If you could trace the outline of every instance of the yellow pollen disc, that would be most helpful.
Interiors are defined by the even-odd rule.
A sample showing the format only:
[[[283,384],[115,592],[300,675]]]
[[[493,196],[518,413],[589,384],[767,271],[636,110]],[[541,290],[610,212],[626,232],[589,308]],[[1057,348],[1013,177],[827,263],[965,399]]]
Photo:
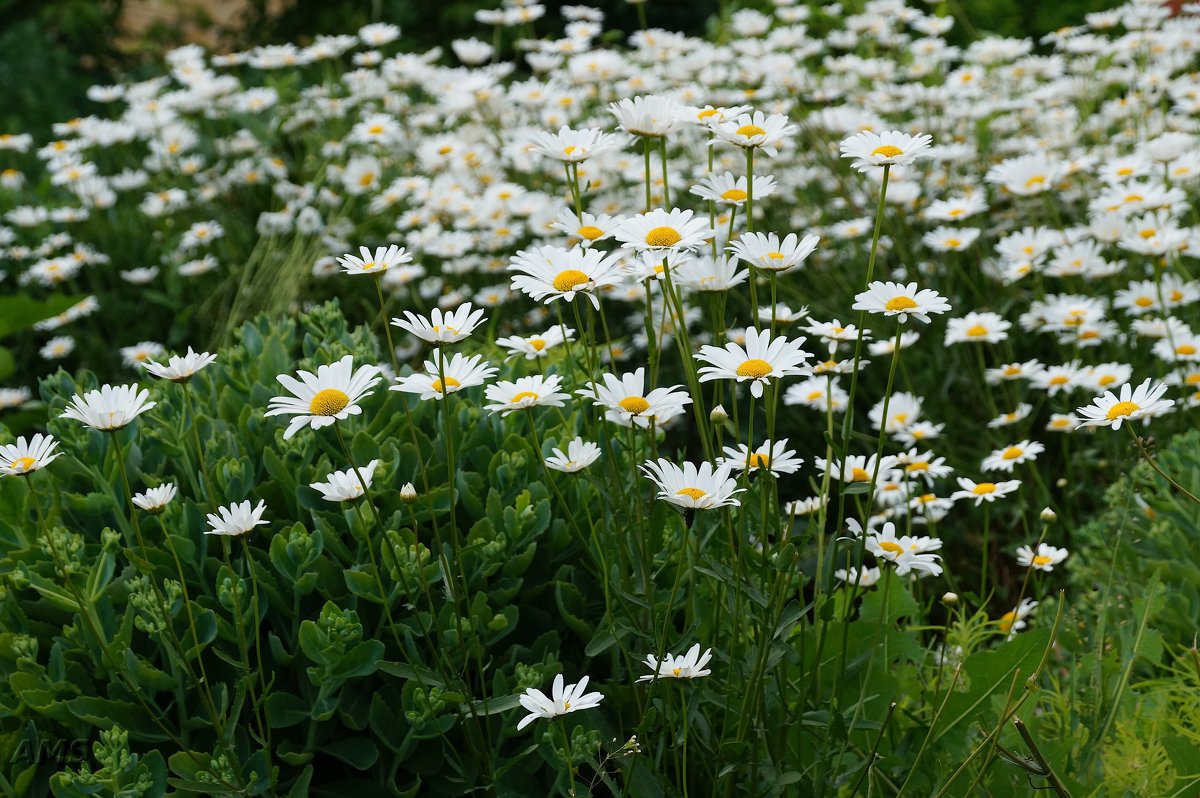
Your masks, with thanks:
[[[821,398],[826,394],[818,389],[814,391],[810,392],[806,398],[810,401],[814,401]]]
[[[431,386],[433,390],[439,393],[445,393],[443,384],[440,379],[435,378],[432,383]],[[446,377],[445,386],[452,388],[458,387],[461,385],[460,381],[452,377]]]
[[[1050,564],[1053,558],[1043,555],[1037,555],[1032,558],[1032,564],[1036,566],[1040,566]]]
[[[747,461],[748,467],[768,468],[769,464],[769,456],[763,453],[756,453],[758,452],[749,454]]]
[[[437,152],[441,155],[445,155],[449,154],[453,152],[453,148],[449,146],[441,146]]]
[[[1151,298],[1142,296],[1144,297],[1138,297],[1133,303],[1139,307],[1149,307],[1153,305],[1153,301]]]
[[[1173,290],[1169,296],[1169,299],[1174,302],[1182,301],[1183,297],[1181,292],[1177,290]]]
[[[970,337],[979,337],[986,336],[988,332],[987,328],[982,325],[976,325],[966,330],[966,335]]]
[[[949,247],[958,247],[962,245],[961,239],[955,238],[951,238],[946,240],[945,244]]]
[[[22,457],[11,462],[9,468],[19,473],[26,473],[36,464],[34,458],[28,457]]]
[[[709,108],[711,109],[706,109],[700,112],[697,116],[698,119],[705,119],[709,118],[718,114],[718,110]]]
[[[568,292],[580,285],[587,283],[589,280],[588,276],[582,271],[574,269],[568,269],[558,274],[554,279],[552,284],[555,289],[561,292]]]
[[[904,549],[896,543],[889,541],[881,541],[879,544],[880,548],[887,552],[897,555],[903,553]]]
[[[536,392],[528,391],[524,391],[516,394],[511,398],[511,403],[515,404],[527,399],[537,400],[539,396]]]
[[[369,261],[371,262],[364,263],[362,267],[364,271],[369,271],[378,267],[380,265],[374,261]]]
[[[908,413],[898,413],[893,416],[893,419],[897,422],[903,424],[907,422],[908,418]]]
[[[369,127],[367,131],[371,134],[376,135],[380,134],[384,132],[384,126],[376,124]]]
[[[895,145],[882,145],[877,147],[871,152],[871,156],[876,157],[892,158],[903,155],[903,150]]]
[[[1116,381],[1116,377],[1113,375],[1103,375],[1097,382],[1098,385],[1102,387],[1110,385]]]
[[[907,473],[923,472],[928,471],[929,467],[928,462],[913,462],[915,463],[908,464],[905,469]]]
[[[1024,450],[1015,446],[1006,448],[1002,453],[1000,457],[1004,460],[1012,460],[1022,456],[1024,454]]]
[[[898,311],[912,309],[917,307],[917,303],[912,299],[906,296],[899,296],[891,299],[885,304],[885,309],[889,311]]]
[[[565,155],[570,155],[578,148],[573,145],[564,148],[563,151]]]
[[[1176,355],[1188,356],[1196,354],[1196,347],[1189,344],[1184,344],[1176,347]]]
[[[1156,234],[1156,229],[1150,228],[1139,231],[1139,236],[1145,239],[1153,238]]]
[[[761,127],[752,124],[750,125],[743,125],[736,130],[736,134],[747,138],[765,135],[766,131]]]
[[[1045,176],[1038,175],[1027,180],[1025,184],[1027,188],[1031,188],[1045,184],[1046,180]]]
[[[737,367],[736,374],[740,377],[762,378],[767,376],[772,373],[772,366],[766,361],[759,359],[749,359]]]
[[[605,232],[596,226],[586,225],[577,230],[578,235],[590,241],[593,241],[601,237]]]
[[[546,343],[544,339],[538,338],[531,338],[528,343],[535,351],[541,351],[545,349]]]
[[[1010,631],[1016,620],[1016,616],[1015,613],[1010,611],[1004,614],[1000,619],[999,624],[1002,631],[1006,632]]]
[[[781,260],[785,258],[784,254],[780,252],[769,252],[766,257],[773,260]]]
[[[1021,369],[1016,366],[1011,366],[1004,369],[1003,375],[1008,376],[1015,376],[1021,374]]]
[[[360,186],[369,186],[374,182],[375,176],[372,172],[366,172],[359,178],[359,182]]]
[[[1057,376],[1053,377],[1049,380],[1049,385],[1061,385],[1065,384],[1069,382],[1069,378],[1062,375]]]
[[[564,702],[564,709],[569,711],[570,707],[570,703],[571,702],[568,701]]]
[[[1133,402],[1118,402],[1108,409],[1106,414],[1107,420],[1114,420],[1126,417],[1139,410],[1140,406]]]
[[[643,397],[639,396],[629,396],[619,401],[618,404],[621,408],[630,413],[635,415],[643,413],[650,409],[650,403]]]
[[[1124,202],[1129,203],[1143,202],[1144,198],[1141,194],[1131,193],[1124,198]]]
[[[682,668],[677,667],[673,669],[673,675],[678,678],[681,674],[682,670]]]
[[[933,501],[937,498],[935,494],[929,493],[931,494],[925,494],[919,497],[919,500],[923,503],[927,503]]]
[[[721,194],[722,199],[737,202],[746,200],[748,195],[746,191],[734,188],[726,191]]]
[[[1200,372],[1192,373],[1187,375],[1185,379],[1185,383],[1189,385],[1196,385],[1200,384]]]
[[[651,229],[646,235],[645,242],[652,247],[667,247],[672,246],[680,241],[682,237],[676,229],[666,226],[662,226]]]
[[[988,483],[980,483],[973,488],[973,492],[977,495],[986,495],[994,492],[996,488],[995,483]]]
[[[332,416],[346,408],[349,403],[349,396],[339,389],[327,388],[316,393],[310,403],[310,413],[319,416]]]
[[[694,500],[698,500],[705,496],[706,492],[697,488],[689,487],[678,490],[676,495],[684,495]]]
[[[1132,174],[1133,170],[1128,167],[1123,167],[1117,170],[1117,174],[1121,176],[1127,176]]]
[[[955,208],[948,211],[947,215],[951,217],[957,217],[964,214],[965,210],[961,208]]]
[[[856,482],[869,482],[872,476],[864,469],[856,467],[851,470],[851,481]]]
[[[1087,340],[1096,339],[1100,338],[1100,332],[1093,330],[1089,330],[1082,332],[1079,336],[1081,340]]]

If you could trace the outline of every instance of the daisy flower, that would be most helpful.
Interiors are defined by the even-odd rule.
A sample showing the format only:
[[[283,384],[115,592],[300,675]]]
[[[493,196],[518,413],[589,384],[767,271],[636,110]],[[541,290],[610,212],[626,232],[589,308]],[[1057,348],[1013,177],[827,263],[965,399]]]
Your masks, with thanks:
[[[183,356],[172,355],[166,365],[160,364],[149,358],[142,364],[146,371],[157,377],[180,383],[189,381],[198,371],[213,363],[218,355],[207,353],[196,353],[189,345],[187,354]]]
[[[602,452],[599,446],[592,442],[585,441],[578,436],[569,442],[565,454],[560,448],[552,448],[552,456],[546,457],[545,462],[549,468],[566,473],[575,473],[592,464],[598,459]]]
[[[965,317],[948,320],[945,336],[945,343],[949,345],[954,343],[975,342],[998,343],[1008,338],[1008,331],[1012,325],[998,314],[990,312],[969,312]]]
[[[841,157],[857,159],[851,163],[852,168],[865,173],[876,167],[899,165],[904,166],[912,164],[917,158],[927,154],[933,137],[928,134],[909,135],[899,131],[887,131],[880,134],[865,130],[848,137],[840,143]]]
[[[713,132],[717,138],[745,149],[761,149],[766,155],[774,157],[777,153],[777,145],[795,136],[799,129],[797,125],[790,124],[786,116],[779,114],[765,114],[759,110],[749,114],[741,114],[733,121],[720,123],[712,126]]]
[[[1069,553],[1067,549],[1055,547],[1045,543],[1039,543],[1036,552],[1029,546],[1020,546],[1016,551],[1017,560],[1019,565],[1047,572],[1051,572],[1056,565],[1064,561]]]
[[[248,500],[217,508],[219,514],[207,514],[208,528],[204,533],[227,536],[239,536],[247,534],[259,525],[265,525],[270,522],[261,518],[265,508],[265,501],[261,500],[254,508]]]
[[[63,358],[70,354],[75,348],[75,340],[70,336],[57,336],[50,339],[39,351],[41,357],[48,360],[59,359]]]
[[[566,340],[573,340],[574,329],[566,328],[565,332],[566,336],[564,340],[564,329],[560,326],[553,326],[541,334],[527,337],[517,336],[505,337],[496,339],[496,344],[508,350],[510,357],[523,356],[527,360],[534,360],[548,355],[551,349],[562,344]]]
[[[564,125],[555,133],[541,131],[528,136],[532,151],[549,158],[567,163],[579,163],[593,156],[624,147],[628,141],[626,137],[617,134],[607,133],[595,128],[587,128],[576,130]]]
[[[448,395],[467,388],[480,385],[495,375],[498,369],[483,361],[483,355],[476,355],[469,358],[457,352],[448,361],[440,349],[432,353],[433,360],[424,362],[425,372],[418,372],[408,376],[396,378],[396,384],[389,386],[389,390],[417,394],[421,400],[441,399]],[[443,366],[445,385],[439,370],[439,363]]]
[[[562,407],[569,395],[558,390],[561,386],[561,378],[557,375],[533,375],[519,378],[514,382],[500,381],[485,388],[485,398],[494,403],[483,408],[489,411],[506,416],[515,411],[538,406],[547,406]]]
[[[621,283],[623,279],[620,266],[621,253],[604,253],[595,249],[576,248],[567,250],[552,246],[544,246],[536,249],[518,251],[507,268],[511,271],[521,272],[510,279],[512,287],[523,292],[536,301],[548,303],[561,299],[572,303],[577,293],[583,293],[598,310],[599,302],[596,293],[600,288]]]
[[[564,686],[564,677],[560,674],[554,678],[550,697],[535,688],[528,688],[518,699],[522,707],[530,713],[518,723],[517,729],[521,730],[537,719],[549,719],[580,710],[595,708],[604,697],[598,692],[584,693],[590,677],[584,676],[578,683]]]
[[[294,416],[284,433],[284,440],[290,439],[303,426],[319,429],[363,412],[357,402],[381,381],[379,367],[370,364],[354,369],[352,355],[345,355],[338,363],[319,366],[315,375],[303,370],[298,372],[298,379],[287,374],[278,375],[277,379],[292,395],[271,398],[268,403],[269,408],[264,415],[268,417],[283,414]]]
[[[843,462],[833,461],[827,461],[823,458],[814,458],[814,467],[823,475],[828,468],[832,477],[842,482],[855,483],[861,482],[866,483],[870,482],[876,470],[876,456],[848,455]],[[878,472],[884,475],[896,467],[896,457],[892,455],[883,455],[878,464]]]
[[[890,562],[896,566],[896,575],[903,576],[915,571],[919,575],[939,575],[943,569],[939,562],[940,555],[932,553],[942,547],[942,541],[938,538],[919,536],[897,536],[894,523],[889,521],[884,523],[880,530],[867,535],[865,542],[866,549],[879,560]]]
[[[738,262],[736,258],[731,258],[721,255],[715,259],[705,256],[695,257],[680,264],[673,272],[678,285],[686,286],[700,292],[723,292],[746,281],[749,275],[747,270],[737,270]]]
[[[1012,411],[1003,413],[987,422],[987,427],[995,429],[1015,424],[1027,417],[1032,411],[1032,405],[1022,402]]]
[[[935,252],[962,251],[969,247],[979,237],[981,230],[977,228],[956,228],[944,226],[940,226],[924,234],[921,240]]]
[[[736,487],[736,480],[730,476],[729,466],[722,465],[715,468],[708,462],[703,462],[698,469],[692,462],[685,462],[681,468],[668,460],[661,458],[656,461],[647,461],[640,467],[644,474],[659,487],[658,498],[686,510],[707,510],[727,506],[741,506],[735,495],[745,490]]]
[[[624,217],[584,212],[578,215],[571,209],[564,209],[555,219],[551,226],[566,233],[573,239],[579,241],[580,245],[586,248],[611,237],[615,229],[625,221]]]
[[[918,289],[916,283],[903,284],[891,282],[874,281],[868,287],[867,291],[857,294],[852,309],[884,314],[888,316],[897,316],[902,324],[910,316],[925,323],[930,323],[929,313],[943,313],[952,309],[947,300],[932,289]]]
[[[724,446],[726,456],[719,462],[733,470],[745,470],[753,472],[761,468],[767,469],[776,475],[794,473],[803,463],[803,458],[795,457],[795,450],[786,450],[788,439],[784,438],[777,441],[766,441],[751,453],[747,444],[740,444],[735,447]]]
[[[639,252],[652,252],[660,256],[670,251],[699,249],[714,233],[704,218],[693,218],[693,211],[675,208],[669,211],[658,209],[629,218],[614,231],[614,236],[624,246]]]
[[[1021,480],[1013,480],[996,483],[988,482],[977,483],[969,479],[958,477],[957,481],[961,489],[953,493],[950,498],[956,501],[960,499],[973,500],[978,507],[985,500],[990,503],[1017,490],[1021,484]]]
[[[730,172],[726,172],[722,175],[710,175],[702,178],[700,182],[689,189],[690,193],[704,200],[715,202],[720,205],[740,207],[745,204],[749,196],[746,176],[736,177]],[[776,184],[773,177],[767,175],[759,176],[755,175],[753,182],[753,192],[756,200],[765,198],[775,192]]]
[[[838,580],[856,586],[866,588],[874,586],[882,577],[882,569],[878,567],[865,567],[860,571],[857,567],[851,566],[848,570],[840,568],[835,570],[834,575]]]
[[[1072,432],[1080,426],[1081,420],[1074,413],[1062,414],[1052,414],[1052,415],[1045,428],[1047,431],[1062,432]]]
[[[177,487],[172,483],[167,483],[147,490],[143,493],[135,494],[132,498],[133,504],[145,511],[155,515],[161,513],[165,508],[177,495]]]
[[[310,483],[310,487],[320,492],[324,500],[335,502],[353,501],[362,497],[367,489],[371,486],[375,469],[380,461],[375,459],[357,469],[351,469],[343,471],[334,471],[327,476],[325,482]],[[359,479],[358,472],[361,472],[362,480]]]
[[[592,400],[595,405],[605,408],[610,419],[624,426],[636,425],[647,429],[653,419],[660,426],[662,421],[683,413],[683,406],[693,401],[681,385],[653,389],[648,394],[645,390],[645,368],[639,368],[631,373],[625,373],[619,376],[607,373],[601,375],[602,382],[589,382],[576,393]]]
[[[812,356],[799,348],[806,339],[802,337],[790,341],[784,337],[771,338],[770,331],[751,328],[746,330],[745,348],[735,343],[727,343],[723,349],[707,344],[694,356],[696,360],[709,364],[699,369],[700,381],[704,382],[719,379],[732,379],[738,382],[751,381],[750,389],[753,398],[761,398],[764,387],[772,379],[809,374],[810,370],[804,364]]]
[[[1121,386],[1117,395],[1107,390],[1103,396],[1095,398],[1091,405],[1077,408],[1077,412],[1082,416],[1081,426],[1110,426],[1115,430],[1120,428],[1123,422],[1158,416],[1168,412],[1175,402],[1170,399],[1161,399],[1168,386],[1164,383],[1152,384],[1152,380],[1148,378],[1135,388],[1128,383]]]
[[[155,406],[157,402],[146,402],[150,392],[145,389],[139,390],[136,384],[119,386],[104,385],[98,390],[87,391],[83,396],[75,395],[60,417],[74,419],[94,429],[105,431],[110,431],[123,428],[139,415]]]
[[[1024,598],[1017,607],[1001,616],[998,622],[1001,631],[1007,635],[1009,639],[1017,632],[1026,628],[1027,624],[1025,620],[1040,603],[1030,598]]]
[[[135,345],[121,348],[120,352],[124,365],[136,369],[152,358],[161,357],[165,352],[165,346],[156,342],[144,341]]]
[[[711,671],[705,667],[712,658],[712,650],[708,649],[701,653],[699,643],[692,646],[685,654],[675,656],[668,653],[661,662],[652,653],[645,658],[645,663],[654,673],[638,677],[637,682],[647,682],[659,678],[690,679],[709,675]]]
[[[25,476],[45,467],[62,453],[55,452],[58,443],[52,436],[39,433],[27,440],[24,436],[18,438],[14,444],[0,445],[0,476]]]
[[[763,270],[775,272],[782,272],[802,263],[815,249],[820,240],[819,236],[810,234],[801,239],[794,233],[790,233],[781,240],[775,233],[746,233],[728,246],[730,252],[743,262]]]
[[[425,341],[433,343],[438,346],[458,342],[468,337],[483,320],[484,309],[473,309],[472,303],[468,302],[449,312],[444,312],[439,308],[433,308],[429,318],[415,314],[410,311],[404,311],[405,319],[393,318],[391,324]]]
[[[656,138],[665,136],[673,130],[679,118],[679,105],[668,97],[660,95],[646,95],[632,98],[625,98],[609,104],[609,110],[616,118],[620,127],[630,134],[638,136]]]
[[[391,268],[412,262],[413,258],[403,247],[394,244],[387,247],[378,247],[373,252],[365,246],[360,246],[360,258],[350,254],[339,256],[338,262],[344,273],[353,274],[382,274]]]
[[[982,471],[1004,471],[1012,474],[1014,466],[1035,460],[1037,456],[1045,450],[1044,444],[1034,441],[1024,440],[993,452],[982,462]]]

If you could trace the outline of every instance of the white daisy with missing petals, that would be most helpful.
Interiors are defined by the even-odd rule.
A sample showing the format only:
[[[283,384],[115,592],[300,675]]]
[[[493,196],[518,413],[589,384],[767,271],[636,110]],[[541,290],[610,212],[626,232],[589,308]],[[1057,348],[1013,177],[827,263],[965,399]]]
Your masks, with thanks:
[[[960,499],[973,500],[977,507],[984,501],[992,502],[1017,490],[1021,484],[1021,480],[1010,480],[997,483],[987,482],[981,482],[977,483],[970,479],[959,477],[957,481],[961,489],[953,493],[950,498],[956,501]]]
[[[54,451],[58,443],[52,436],[39,433],[29,438],[19,437],[15,443],[0,446],[0,476],[25,476],[45,467],[61,454]]]
[[[659,491],[656,497],[685,510],[707,510],[727,506],[741,506],[735,495],[745,490],[736,487],[736,480],[730,476],[729,466],[722,465],[715,468],[708,462],[704,462],[698,467],[690,462],[685,462],[681,468],[668,460],[661,458],[656,461],[647,461],[640,467],[646,476],[657,484]]]
[[[712,671],[705,667],[711,659],[712,655],[711,648],[701,653],[700,646],[697,642],[686,653],[678,656],[667,654],[661,663],[654,654],[646,655],[645,664],[654,672],[637,678],[637,682],[648,682],[658,678],[691,679],[709,675]]]
[[[746,233],[728,246],[728,250],[740,260],[748,264],[767,271],[782,272],[800,264],[814,251],[820,239],[818,235],[808,234],[801,239],[794,233],[790,233],[781,240],[776,233]]]
[[[1036,552],[1029,546],[1020,546],[1016,551],[1017,563],[1023,567],[1047,572],[1051,572],[1056,565],[1064,561],[1067,557],[1069,552],[1066,548],[1060,548],[1044,543],[1039,543]]]
[[[132,498],[133,504],[145,511],[155,515],[161,513],[165,508],[177,495],[177,487],[172,483],[167,483],[147,490],[143,493],[135,494]]]
[[[139,415],[156,406],[156,402],[147,402],[149,391],[134,384],[119,386],[104,385],[98,390],[89,391],[82,395],[75,395],[60,417],[75,419],[92,428],[103,431],[110,431],[123,428]]]
[[[396,378],[396,384],[390,386],[388,390],[410,393],[418,393],[420,400],[441,399],[448,395],[470,387],[481,385],[488,379],[495,375],[498,369],[483,361],[483,355],[476,355],[468,358],[460,353],[455,353],[452,358],[446,359],[441,349],[432,352],[432,360],[424,362],[425,371],[402,377]],[[438,371],[441,363],[442,370]]]
[[[549,468],[566,473],[575,473],[592,464],[598,459],[602,452],[599,446],[592,442],[585,441],[580,437],[576,437],[568,443],[566,454],[560,448],[553,448],[551,456],[545,458],[545,463]]]
[[[869,285],[867,290],[856,295],[853,309],[894,316],[902,323],[911,317],[928,324],[930,320],[928,313],[947,313],[951,308],[946,299],[932,289],[919,289],[915,282],[906,285],[892,282],[874,281]]]
[[[209,527],[204,533],[227,536],[240,536],[250,533],[257,525],[265,525],[269,523],[261,518],[265,508],[265,501],[260,500],[257,506],[253,507],[249,500],[237,503],[217,508],[219,514],[206,514]]]
[[[504,337],[496,339],[496,344],[508,350],[509,354],[508,359],[522,355],[527,360],[534,360],[548,355],[553,348],[564,343],[564,329],[559,326],[554,326],[539,334],[527,337],[521,336]],[[574,340],[573,335],[575,331],[569,327],[565,329],[566,340]]]
[[[584,676],[577,684],[565,685],[563,677],[560,673],[554,678],[551,695],[547,696],[535,688],[529,688],[518,699],[522,707],[530,713],[518,723],[517,730],[521,730],[537,719],[549,719],[577,711],[597,707],[604,696],[598,692],[584,693],[590,677]]]
[[[174,382],[187,382],[200,370],[216,361],[217,355],[209,353],[197,353],[189,346],[186,356],[171,355],[167,364],[163,365],[149,359],[142,363],[144,369],[154,376]]]
[[[1094,399],[1091,405],[1077,408],[1077,412],[1083,417],[1080,426],[1110,426],[1115,430],[1120,428],[1123,422],[1158,416],[1167,412],[1174,406],[1174,400],[1161,398],[1167,389],[1166,383],[1152,384],[1152,380],[1148,378],[1135,388],[1129,383],[1122,385],[1117,395],[1108,390],[1101,396]]]
[[[734,470],[746,470],[753,472],[759,469],[766,469],[777,475],[794,473],[804,463],[803,458],[795,457],[796,451],[787,449],[788,438],[784,438],[777,441],[766,441],[751,452],[747,444],[739,444],[735,447],[725,446],[724,451],[727,456],[719,462]]]
[[[993,451],[983,462],[981,467],[983,471],[1003,471],[1011,473],[1016,465],[1035,460],[1045,449],[1044,445],[1035,441],[1023,440],[1018,443]]]
[[[301,370],[296,378],[286,374],[278,375],[277,379],[292,395],[271,398],[265,416],[285,414],[294,416],[284,434],[284,440],[289,439],[304,426],[319,429],[362,412],[357,402],[381,381],[379,367],[370,364],[354,369],[352,355],[346,355],[336,363],[319,366],[316,374]]]
[[[631,217],[616,229],[614,236],[624,246],[639,252],[653,252],[660,255],[673,250],[695,250],[704,245],[714,233],[704,218],[693,218],[693,211],[675,208],[669,211],[658,209]]]
[[[333,472],[328,475],[325,482],[310,483],[310,487],[320,492],[324,500],[336,502],[354,501],[365,495],[365,489],[369,489],[372,483],[374,472],[380,460],[376,459],[359,468]],[[359,480],[358,472],[362,474],[362,481]]]
[[[735,343],[727,343],[723,349],[709,345],[703,346],[695,358],[699,361],[710,364],[699,369],[700,382],[718,379],[732,379],[740,382],[751,380],[750,390],[753,398],[761,398],[765,386],[772,379],[809,374],[810,370],[804,365],[811,355],[799,348],[806,339],[802,337],[790,341],[784,337],[772,338],[768,329],[760,331],[754,328],[747,328],[745,348]]]
[[[536,301],[548,303],[561,299],[571,303],[579,292],[584,294],[597,310],[600,303],[595,293],[602,287],[622,283],[621,253],[605,253],[595,249],[576,248],[568,250],[552,246],[545,246],[535,249],[518,251],[507,268],[518,273],[511,278],[512,288],[523,292]]]
[[[502,380],[488,386],[485,390],[485,398],[493,403],[484,407],[488,411],[506,416],[515,411],[538,406],[547,406],[562,407],[569,395],[559,391],[562,379],[557,375],[529,375],[511,382]]]
[[[840,147],[842,157],[855,159],[850,166],[856,170],[866,172],[878,167],[897,165],[904,166],[911,164],[919,157],[927,154],[933,137],[928,134],[909,135],[902,132],[893,130],[878,134],[870,131],[863,131],[848,137],[841,142]]]
[[[339,256],[338,262],[344,273],[353,274],[382,274],[390,268],[412,262],[413,258],[404,248],[394,244],[387,247],[377,247],[373,252],[365,246],[360,247],[360,258],[350,254]]]
[[[457,342],[467,338],[484,319],[484,309],[473,309],[472,303],[468,302],[460,306],[455,311],[444,312],[439,308],[432,308],[429,318],[404,310],[405,319],[393,318],[391,324],[421,339],[439,346]]]

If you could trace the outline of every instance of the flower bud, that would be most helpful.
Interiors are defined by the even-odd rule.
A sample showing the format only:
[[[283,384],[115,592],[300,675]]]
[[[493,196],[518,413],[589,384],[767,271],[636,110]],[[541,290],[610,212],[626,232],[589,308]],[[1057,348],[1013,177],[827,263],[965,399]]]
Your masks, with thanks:
[[[729,420],[729,416],[722,404],[717,404],[710,412],[710,421],[715,424],[723,424]]]
[[[942,603],[953,606],[952,605],[958,604],[959,598],[958,594],[951,592],[946,592],[941,599]]]
[[[408,504],[416,500],[418,495],[416,490],[412,483],[410,482],[404,484],[400,491],[400,499]]]
[[[1042,509],[1040,515],[1040,519],[1047,524],[1055,522],[1057,519],[1057,515],[1049,506]]]

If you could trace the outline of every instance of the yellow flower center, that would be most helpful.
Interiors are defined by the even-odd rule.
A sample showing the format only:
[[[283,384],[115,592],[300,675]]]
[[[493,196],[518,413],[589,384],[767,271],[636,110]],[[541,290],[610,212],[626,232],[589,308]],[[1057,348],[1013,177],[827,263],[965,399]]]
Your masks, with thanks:
[[[694,500],[699,500],[706,495],[706,492],[698,488],[689,487],[678,490],[676,495],[681,495],[686,496]]]
[[[746,191],[734,188],[726,191],[721,194],[722,199],[737,202],[746,200],[748,195]]]
[[[929,463],[924,461],[920,462],[916,462],[908,464],[905,469],[907,473],[924,472],[928,471],[929,467]]]
[[[748,138],[765,135],[766,131],[760,126],[751,124],[747,125],[743,125],[736,130],[737,135]]]
[[[901,311],[916,308],[917,304],[912,298],[905,296],[899,296],[891,299],[885,304],[885,309],[889,311]]]
[[[327,388],[316,393],[310,403],[310,413],[319,416],[334,416],[349,405],[349,398],[347,394],[339,389]]]
[[[988,329],[982,325],[974,325],[966,331],[966,335],[970,337],[982,337],[988,335]]]
[[[1154,237],[1156,234],[1156,228],[1147,228],[1139,231],[1139,235],[1144,239],[1148,239]]]
[[[544,339],[538,338],[531,338],[528,343],[535,351],[542,351],[546,347],[546,343]]]
[[[650,408],[650,404],[644,397],[638,396],[629,396],[619,401],[618,404],[621,408],[630,413],[636,415],[646,412]]]
[[[851,481],[856,482],[869,482],[872,476],[864,469],[856,467],[851,470]]]
[[[1108,386],[1116,381],[1115,375],[1104,375],[1098,379],[1097,384],[1102,387]]]
[[[1129,416],[1140,409],[1139,405],[1133,402],[1126,401],[1124,402],[1119,402],[1110,407],[1106,414],[1107,419],[1111,421]]]
[[[769,465],[770,459],[767,454],[754,452],[749,455],[747,461],[747,466],[750,467],[767,468]]]
[[[955,218],[965,213],[965,210],[961,208],[955,208],[947,211],[947,216]]]
[[[1036,566],[1041,566],[1050,564],[1052,562],[1052,558],[1048,556],[1042,555],[1037,555],[1032,558],[1032,564]]]
[[[961,246],[962,243],[960,239],[956,238],[950,238],[945,241],[946,246],[952,248]]]
[[[573,145],[564,148],[563,151],[564,154],[570,156],[577,148]]]
[[[1131,193],[1124,198],[1124,202],[1129,203],[1143,202],[1144,198],[1141,194]]]
[[[430,388],[439,393],[445,393],[444,387],[456,388],[461,385],[460,381],[453,377],[446,377],[444,385],[441,379],[434,378]]]
[[[371,172],[364,172],[359,179],[359,185],[365,187],[369,186],[375,181],[375,175]]]
[[[901,546],[894,542],[890,541],[879,541],[879,547],[890,554],[897,555],[902,554],[904,550]]]
[[[1058,375],[1053,377],[1049,380],[1049,385],[1061,385],[1065,384],[1069,382],[1069,377],[1062,375]]]
[[[897,146],[888,144],[877,147],[871,152],[871,156],[875,157],[892,158],[903,155],[903,150]]]
[[[1142,307],[1150,307],[1153,303],[1153,299],[1144,296],[1142,297],[1138,297],[1134,302],[1137,306]]]
[[[767,253],[766,257],[773,260],[781,260],[785,258],[784,254],[780,252],[771,252]]]
[[[378,135],[384,132],[384,126],[379,124],[375,124],[368,127],[368,132],[373,135]]]
[[[759,359],[748,359],[738,366],[736,373],[739,377],[763,378],[772,373],[772,366],[766,361]]]
[[[565,701],[564,704],[564,710],[569,710],[571,705],[569,701]]]
[[[1012,446],[1007,448],[1002,452],[1001,457],[1004,460],[1012,460],[1022,456],[1024,454],[1024,450],[1019,447]]]
[[[702,120],[709,118],[718,114],[718,110],[713,108],[709,108],[703,110],[698,113],[697,118]]]
[[[552,284],[555,289],[561,292],[568,292],[580,285],[587,283],[589,280],[588,276],[582,271],[574,269],[570,269],[560,272],[554,279]]]
[[[9,468],[18,473],[27,473],[32,469],[36,462],[34,458],[28,457],[23,457],[13,460],[10,464]]]
[[[645,242],[652,247],[667,247],[672,246],[679,242],[682,238],[679,232],[673,228],[668,226],[660,226],[650,230],[646,235]]]
[[[577,230],[577,234],[590,241],[593,241],[603,236],[604,232],[598,227],[590,225],[585,225]]]
[[[1175,348],[1176,354],[1186,356],[1194,355],[1197,352],[1196,347],[1190,344],[1183,344]]]
[[[986,482],[984,483],[980,483],[974,487],[972,492],[977,495],[986,495],[995,492],[996,486],[994,483]]]
[[[363,264],[362,269],[365,271],[369,271],[375,269],[380,265],[375,261],[371,261]]]
[[[999,626],[1003,632],[1009,632],[1012,628],[1016,620],[1016,613],[1011,611],[1004,614],[999,621]]]
[[[1026,187],[1031,189],[1036,186],[1040,186],[1045,184],[1046,180],[1045,176],[1038,175],[1028,179],[1026,182]]]
[[[673,671],[673,675],[677,678],[680,677],[680,676],[682,672],[682,668],[678,667],[674,667],[672,673]]]
[[[524,400],[529,399],[537,400],[539,396],[536,392],[528,391],[524,391],[516,394],[511,398],[511,403],[516,404]]]

